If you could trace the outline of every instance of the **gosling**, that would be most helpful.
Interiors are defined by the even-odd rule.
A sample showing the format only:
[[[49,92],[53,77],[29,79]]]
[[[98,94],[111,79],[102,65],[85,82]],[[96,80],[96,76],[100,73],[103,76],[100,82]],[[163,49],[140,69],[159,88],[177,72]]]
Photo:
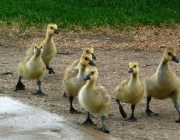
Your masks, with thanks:
[[[33,94],[40,95],[44,95],[46,94],[42,92],[41,87],[41,82],[44,76],[46,71],[45,70],[45,65],[41,57],[43,50],[43,49],[42,45],[36,44],[35,43],[34,50],[34,55],[32,56],[27,56],[24,60],[19,63],[18,68],[18,73],[19,79],[16,86],[16,91],[21,90],[25,90],[25,86],[21,81],[22,78],[31,79],[37,79],[37,82],[39,89],[37,93],[35,93]]]
[[[177,63],[179,62],[179,61],[176,56],[176,51],[174,48],[170,47],[164,51],[163,56],[161,62],[158,67],[155,73],[148,77],[145,81],[145,91],[147,98],[146,111],[147,115],[152,116],[158,116],[159,113],[155,113],[150,110],[149,106],[150,100],[151,102],[151,97],[162,100],[168,98],[169,96],[174,104],[175,108],[178,112],[179,113],[179,117],[176,121],[178,124],[180,121],[180,106],[178,102],[179,90],[179,85],[180,81],[178,77],[171,69],[168,62],[173,61]]]
[[[90,117],[90,113],[94,113],[100,115],[101,117],[102,123],[102,127],[100,128],[96,128],[99,130],[106,133],[109,133],[110,131],[106,129],[106,120],[110,106],[111,102],[111,98],[109,94],[107,92],[106,88],[102,86],[96,86],[96,82],[98,77],[98,69],[94,66],[88,66],[88,67],[86,70],[86,75],[84,78],[85,81],[88,81],[81,89],[79,92],[78,97],[79,102],[83,108],[87,111],[88,111],[87,118],[85,122],[82,124],[91,125],[95,125],[93,121],[92,121]]]
[[[96,60],[96,57],[94,53],[94,49],[92,46],[91,48],[87,47],[85,49],[84,47],[82,54],[91,54],[93,59]],[[80,59],[77,59],[72,62],[74,63],[72,63],[67,67],[66,71],[76,68],[78,68],[78,65],[80,61]]]
[[[72,62],[74,63],[72,63],[66,68],[65,73],[65,74],[69,72],[67,71],[69,71],[73,69],[78,69],[78,65],[80,61],[80,59],[77,59]],[[95,61],[96,57],[94,53],[94,49],[92,46],[91,48],[87,47],[85,49],[84,47],[82,54],[91,54],[93,59],[94,59]],[[63,94],[64,99],[65,98],[67,97],[67,96],[65,92]]]
[[[131,105],[132,114],[128,120],[129,121],[136,121],[136,118],[134,116],[134,112],[136,104],[139,103],[143,96],[143,93],[144,89],[142,84],[139,78],[139,71],[138,62],[130,62],[129,64],[129,68],[128,72],[132,74],[131,75],[129,82],[128,80],[125,80],[119,83],[119,85],[114,89],[114,93],[116,101],[117,102],[119,106],[119,110],[123,118],[126,118],[127,116],[124,110],[122,105],[120,103],[121,101],[125,103],[130,103]]]
[[[46,66],[46,68],[49,72],[49,74],[55,73],[52,67],[50,67],[50,65],[53,60],[55,56],[57,51],[53,38],[54,34],[59,34],[58,28],[56,24],[48,24],[46,34],[46,36],[42,43],[43,44],[43,48],[42,59]],[[29,48],[27,51],[27,55],[31,55],[29,56],[33,55],[33,47]]]
[[[74,114],[76,113],[80,113],[76,110],[75,110],[72,104],[73,100],[74,97],[78,95],[78,93],[82,86],[87,82],[83,80],[83,79],[85,75],[85,71],[87,66],[90,65],[95,65],[92,59],[92,55],[90,54],[82,54],[80,60],[79,64],[78,69],[73,69],[69,71],[69,72],[64,75],[63,83],[65,90],[66,93],[69,98],[70,106],[70,113]]]

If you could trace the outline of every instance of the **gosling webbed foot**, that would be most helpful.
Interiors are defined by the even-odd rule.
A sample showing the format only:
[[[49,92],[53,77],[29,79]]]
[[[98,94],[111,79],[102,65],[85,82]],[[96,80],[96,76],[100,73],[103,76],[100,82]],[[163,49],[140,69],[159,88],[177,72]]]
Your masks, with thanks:
[[[55,74],[55,73],[52,67],[46,66],[46,68],[49,72],[49,74]]]
[[[63,98],[67,98],[68,97],[65,91],[62,95]]]
[[[176,119],[176,123],[180,123],[180,116],[177,121]]]
[[[25,90],[25,86],[21,81],[17,81],[19,82],[17,83],[15,91],[21,90]]]
[[[69,96],[70,106],[70,110],[68,111],[72,114],[79,114],[82,113],[74,109],[72,102],[73,102],[74,97],[73,96]]]
[[[91,118],[87,118],[83,123],[85,125],[92,126],[96,126],[96,125],[92,120]]]
[[[69,112],[72,114],[80,114],[82,113],[78,111],[73,108],[70,108]]]
[[[35,93],[31,93],[34,95],[45,96],[47,96],[47,94],[43,93],[40,89],[39,91]]]
[[[100,127],[102,128],[97,128],[95,129],[101,131],[105,133],[107,133],[111,132],[104,127]]]
[[[54,70],[52,69],[54,68],[49,68],[49,74],[55,74]]]
[[[131,116],[131,117],[127,119],[127,121],[132,122],[134,122],[138,120],[133,116]]]
[[[146,114],[149,116],[158,116],[160,114],[158,113],[153,112],[149,109],[146,109]]]

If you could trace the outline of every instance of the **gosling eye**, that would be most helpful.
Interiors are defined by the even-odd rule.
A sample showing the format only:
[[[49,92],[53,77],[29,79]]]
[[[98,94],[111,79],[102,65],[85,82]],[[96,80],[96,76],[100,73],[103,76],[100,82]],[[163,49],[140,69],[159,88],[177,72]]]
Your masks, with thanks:
[[[50,28],[53,29],[53,27]]]
[[[89,53],[89,51],[86,51],[86,53]]]
[[[136,65],[134,65],[134,68],[136,68]]]
[[[170,57],[172,55],[169,51],[168,54]]]
[[[42,45],[41,48],[42,50]]]
[[[33,47],[38,48],[36,46]]]
[[[87,56],[86,58],[85,56],[85,60],[88,60]]]
[[[94,71],[92,71],[91,74],[94,74]]]

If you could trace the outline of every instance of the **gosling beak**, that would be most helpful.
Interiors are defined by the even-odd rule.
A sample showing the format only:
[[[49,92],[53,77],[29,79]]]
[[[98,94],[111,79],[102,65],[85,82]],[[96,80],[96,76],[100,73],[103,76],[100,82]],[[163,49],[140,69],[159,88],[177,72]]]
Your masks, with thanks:
[[[132,73],[133,71],[132,67],[131,69],[130,67],[128,70],[128,73]]]
[[[37,54],[40,54],[41,52],[41,50],[39,49],[37,49]]]
[[[58,29],[54,29],[54,33],[56,34],[60,34],[59,33]]]
[[[94,53],[91,53],[93,59],[96,60],[96,55],[95,57]]]
[[[90,75],[86,75],[84,79],[84,81],[86,81],[90,79],[91,78]]]
[[[176,56],[172,56],[172,61],[175,61],[177,64],[179,61]]]
[[[95,66],[95,64],[91,59],[89,62],[89,65]]]

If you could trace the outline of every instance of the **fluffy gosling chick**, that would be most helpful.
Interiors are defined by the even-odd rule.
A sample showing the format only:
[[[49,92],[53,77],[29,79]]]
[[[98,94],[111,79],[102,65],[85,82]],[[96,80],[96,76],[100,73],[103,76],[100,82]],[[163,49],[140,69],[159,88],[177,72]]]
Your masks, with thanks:
[[[111,101],[111,97],[110,96],[107,92],[106,88],[102,86],[96,86],[96,82],[98,77],[98,70],[96,67],[92,66],[88,66],[88,67],[86,70],[86,75],[84,78],[85,82],[86,81],[88,82],[83,86],[79,92],[78,97],[79,102],[83,108],[87,111],[88,111],[87,119],[86,120],[83,124],[91,125],[95,125],[94,124],[90,117],[89,112],[92,113],[99,114],[101,117],[102,123],[102,127],[97,129],[103,132],[107,133],[110,131],[106,129],[106,120],[108,113]]]
[[[65,74],[69,72],[67,71],[69,71],[73,69],[78,69],[78,65],[80,61],[80,59],[77,59],[72,62],[74,63],[72,63],[66,68],[65,73]],[[84,47],[82,54],[91,54],[93,59],[94,59],[95,61],[96,57],[94,53],[94,49],[92,46],[91,48],[87,47],[85,49]],[[67,97],[67,96],[65,92],[63,94],[64,99],[65,98]]]
[[[127,115],[123,109],[123,107],[120,103],[120,102],[129,103],[131,104],[132,113],[128,121],[136,121],[136,118],[134,116],[135,105],[142,99],[143,95],[143,86],[141,82],[140,83],[139,74],[138,62],[130,62],[129,64],[129,68],[128,72],[131,73],[131,77],[129,81],[127,80],[122,81],[119,85],[115,88],[114,93],[116,100],[119,106],[119,110],[123,118],[126,118]]]
[[[47,28],[46,35],[45,39],[42,41],[43,47],[42,59],[46,66],[46,68],[49,72],[49,74],[55,73],[53,69],[53,68],[50,67],[50,65],[54,58],[56,54],[57,50],[54,42],[53,37],[55,34],[59,34],[58,28],[56,24],[48,24]],[[27,51],[27,55],[31,55],[29,56],[33,55],[33,47],[29,48]]]
[[[147,115],[152,116],[157,116],[158,114],[151,111],[149,107],[149,104],[151,100],[151,97],[153,97],[160,100],[165,99],[169,97],[171,98],[174,105],[179,114],[179,117],[177,121],[176,122],[180,123],[180,106],[178,102],[178,98],[180,93],[179,89],[179,85],[180,81],[177,75],[171,69],[168,62],[173,61],[177,63],[179,62],[179,61],[176,56],[176,51],[175,49],[171,47],[172,48],[168,48],[164,51],[162,59],[155,73],[148,77],[145,82],[145,92],[147,97],[147,101],[146,110]]]
[[[73,100],[74,97],[77,96],[80,89],[80,88],[87,82],[83,80],[83,79],[85,75],[85,71],[87,66],[90,65],[95,65],[92,59],[92,55],[90,54],[82,54],[80,60],[79,64],[78,69],[73,69],[69,71],[69,72],[64,75],[63,83],[65,90],[66,93],[69,98],[70,104],[70,113],[74,114],[75,113],[80,113],[76,110],[75,110],[72,104]]]
[[[19,79],[16,86],[16,90],[25,90],[25,86],[21,81],[22,78],[31,79],[37,79],[38,82],[37,82],[39,89],[37,93],[34,94],[42,95],[46,95],[42,92],[41,87],[41,82],[44,76],[45,72],[45,65],[41,57],[43,50],[43,49],[42,45],[36,44],[35,43],[34,50],[34,55],[32,56],[27,56],[24,60],[19,63],[18,68],[18,73]]]
[[[94,53],[94,49],[92,46],[91,48],[87,47],[85,49],[84,47],[82,54],[91,54],[93,59],[96,60],[96,57]],[[80,61],[80,58],[77,59],[72,62],[74,63],[72,63],[67,67],[66,71],[76,68],[78,68],[78,65]]]

